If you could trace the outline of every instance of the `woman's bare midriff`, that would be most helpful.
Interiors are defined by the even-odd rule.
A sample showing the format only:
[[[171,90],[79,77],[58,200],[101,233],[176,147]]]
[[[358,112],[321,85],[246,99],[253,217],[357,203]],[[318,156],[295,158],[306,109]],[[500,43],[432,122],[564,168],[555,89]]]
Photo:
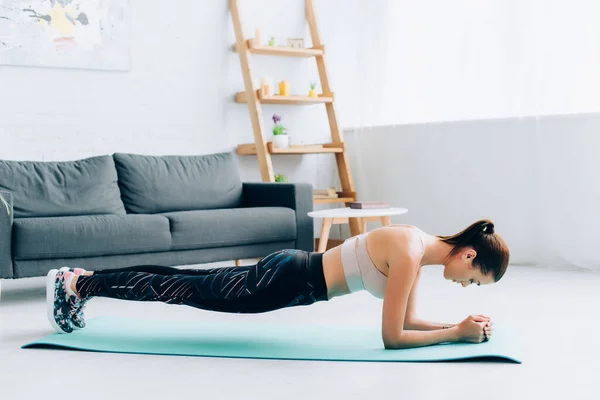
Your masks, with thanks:
[[[347,285],[341,259],[341,244],[325,252],[323,256],[323,268],[328,294],[328,299],[350,293],[349,289]],[[385,275],[388,275],[389,268],[384,247],[385,242],[384,237],[389,234],[391,229],[417,229],[411,225],[399,225],[390,225],[370,231],[367,237],[367,251],[376,268]]]

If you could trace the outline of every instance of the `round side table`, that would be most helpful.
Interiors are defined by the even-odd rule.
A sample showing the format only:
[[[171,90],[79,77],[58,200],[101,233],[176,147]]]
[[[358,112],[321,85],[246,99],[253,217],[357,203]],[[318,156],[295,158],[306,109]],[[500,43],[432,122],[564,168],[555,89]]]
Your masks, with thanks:
[[[331,225],[336,224],[348,223],[349,218],[360,218],[361,222],[361,231],[366,233],[366,225],[368,221],[380,220],[383,226],[391,225],[391,216],[404,214],[409,211],[405,208],[384,208],[362,209],[353,209],[349,207],[343,208],[335,208],[308,212],[308,216],[315,218],[323,218],[321,234],[317,251],[322,252],[326,251]]]

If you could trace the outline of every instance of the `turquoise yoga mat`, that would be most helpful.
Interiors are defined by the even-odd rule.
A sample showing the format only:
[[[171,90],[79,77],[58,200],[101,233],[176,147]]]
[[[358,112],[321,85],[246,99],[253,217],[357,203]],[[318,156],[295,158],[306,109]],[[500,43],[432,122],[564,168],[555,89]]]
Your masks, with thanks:
[[[21,347],[24,348],[48,347],[102,352],[246,358],[348,361],[416,362],[448,361],[491,358],[498,361],[522,363],[514,338],[506,328],[495,326],[494,337],[488,342],[477,344],[458,343],[437,345],[403,350],[384,350],[379,327],[345,326],[328,326],[252,323],[246,321],[230,322],[189,322],[108,317],[99,317],[88,321],[87,328],[68,334],[52,334]]]

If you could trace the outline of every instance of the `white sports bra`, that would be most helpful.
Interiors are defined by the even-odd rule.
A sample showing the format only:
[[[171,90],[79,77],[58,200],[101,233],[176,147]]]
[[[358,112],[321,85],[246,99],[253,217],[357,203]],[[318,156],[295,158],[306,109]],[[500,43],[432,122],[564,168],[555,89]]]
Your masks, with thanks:
[[[366,246],[368,232],[350,238],[344,241],[341,250],[341,256],[342,264],[347,284],[351,293],[365,289],[374,296],[383,300],[387,281],[387,276],[383,274],[380,270],[376,268],[369,255]],[[423,244],[423,255],[425,251],[425,244],[421,233],[420,237]]]

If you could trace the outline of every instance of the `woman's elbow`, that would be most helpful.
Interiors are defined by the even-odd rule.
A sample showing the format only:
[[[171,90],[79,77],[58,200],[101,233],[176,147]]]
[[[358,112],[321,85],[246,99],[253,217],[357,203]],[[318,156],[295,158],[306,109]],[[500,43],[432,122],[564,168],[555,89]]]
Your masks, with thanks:
[[[382,338],[385,350],[389,350],[398,349],[402,349],[406,348],[406,345],[402,339],[402,334],[397,334],[399,335],[384,335]]]
[[[396,344],[396,343],[389,340],[383,340],[384,347],[386,350],[390,350],[397,349]]]
[[[396,350],[409,348],[406,344],[401,341],[391,341],[387,340],[389,341],[384,341],[384,348],[387,350]]]

